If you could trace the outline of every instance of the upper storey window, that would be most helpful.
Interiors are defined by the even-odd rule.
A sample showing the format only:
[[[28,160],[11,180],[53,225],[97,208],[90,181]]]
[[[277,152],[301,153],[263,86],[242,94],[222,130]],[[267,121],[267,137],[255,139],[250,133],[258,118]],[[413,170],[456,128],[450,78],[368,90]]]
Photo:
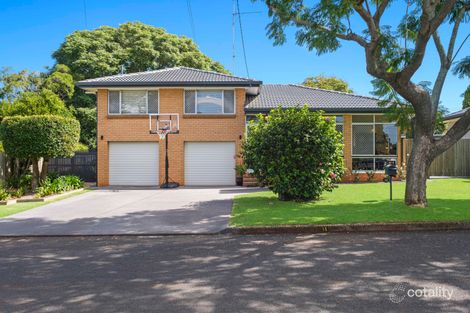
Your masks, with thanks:
[[[235,114],[235,99],[233,90],[185,90],[185,97],[184,114]]]
[[[158,91],[156,90],[110,90],[108,94],[108,110],[109,114],[118,114],[139,115],[153,113],[158,113],[158,106],[159,108],[158,99]]]

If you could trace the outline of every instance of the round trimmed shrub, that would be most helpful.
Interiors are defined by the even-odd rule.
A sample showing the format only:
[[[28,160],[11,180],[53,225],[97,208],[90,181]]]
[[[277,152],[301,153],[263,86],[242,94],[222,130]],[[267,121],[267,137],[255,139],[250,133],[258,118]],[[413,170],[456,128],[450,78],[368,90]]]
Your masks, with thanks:
[[[284,110],[280,108],[271,111],[267,117],[258,114],[258,122],[252,121],[248,126],[248,133],[244,141],[242,154],[247,167],[260,182],[267,186],[283,200],[307,201],[319,198],[322,192],[333,190],[334,184],[340,180],[344,172],[342,134],[336,131],[334,119],[322,116],[322,112],[311,112],[305,105],[304,109],[294,108]]]
[[[61,157],[72,157],[79,141],[80,133],[80,127],[79,123],[76,119],[52,115],[33,115],[31,116],[20,116],[6,117],[0,125],[0,139],[2,140],[4,150],[8,156],[24,159],[33,159]]]

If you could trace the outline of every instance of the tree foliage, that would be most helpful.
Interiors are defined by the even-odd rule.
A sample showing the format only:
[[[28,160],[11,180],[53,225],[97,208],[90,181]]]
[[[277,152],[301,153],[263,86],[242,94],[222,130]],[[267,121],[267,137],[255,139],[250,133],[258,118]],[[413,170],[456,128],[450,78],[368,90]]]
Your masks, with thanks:
[[[21,71],[16,73],[12,73],[10,68],[2,68],[0,71],[0,99],[2,102],[9,103],[13,102],[16,98],[24,92],[34,92],[38,90],[43,80],[43,76],[37,72],[30,72],[26,70]]]
[[[116,74],[123,68],[129,73],[178,66],[185,66],[220,72],[227,72],[221,64],[212,60],[201,52],[191,39],[167,33],[164,29],[155,27],[138,22],[129,22],[121,25],[117,28],[106,26],[93,30],[76,31],[69,35],[53,55],[58,63],[67,65],[73,74],[74,79],[78,80]]]
[[[72,115],[58,95],[48,89],[44,89],[36,92],[25,92],[19,95],[17,99],[11,104],[6,104],[3,108],[3,116],[18,116],[43,115],[47,114],[71,117]]]
[[[74,113],[75,117],[79,121],[81,129],[80,138],[80,142],[87,146],[88,150],[96,150],[96,135],[97,115],[96,108],[77,108]]]
[[[305,86],[322,89],[349,93],[353,93],[353,90],[349,88],[349,84],[345,80],[332,76],[331,77],[319,75],[312,77],[308,77],[301,83]]]
[[[75,85],[69,68],[65,65],[61,64],[57,64],[53,69],[49,75],[47,75],[42,84],[41,88],[49,90],[56,94],[63,101],[67,101],[71,99],[74,93]]]
[[[259,114],[257,123],[251,122],[249,126],[248,134],[243,144],[243,157],[247,168],[251,169],[258,180],[266,185],[283,200],[295,200],[302,201],[314,199],[318,199],[322,192],[332,190],[335,182],[339,181],[343,173],[343,154],[342,135],[336,131],[334,120],[322,116],[321,112],[312,112],[305,106],[301,109],[280,109],[272,110],[266,118]]]

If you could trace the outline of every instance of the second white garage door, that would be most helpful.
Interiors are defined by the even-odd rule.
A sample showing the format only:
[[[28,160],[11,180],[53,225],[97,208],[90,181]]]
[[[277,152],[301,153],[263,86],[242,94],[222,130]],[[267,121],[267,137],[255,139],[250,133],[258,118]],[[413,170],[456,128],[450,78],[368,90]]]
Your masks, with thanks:
[[[185,142],[185,184],[189,186],[206,186],[235,185],[235,142]]]
[[[109,142],[109,185],[134,186],[156,186],[159,182],[159,173],[158,169],[159,163],[159,145],[155,142]]]

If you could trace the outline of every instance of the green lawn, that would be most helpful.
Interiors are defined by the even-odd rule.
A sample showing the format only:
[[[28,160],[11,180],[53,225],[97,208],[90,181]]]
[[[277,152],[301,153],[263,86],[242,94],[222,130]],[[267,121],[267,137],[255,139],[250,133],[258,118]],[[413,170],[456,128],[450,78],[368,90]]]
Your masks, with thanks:
[[[330,224],[376,222],[431,221],[448,221],[465,220],[470,221],[470,179],[436,179],[428,181],[428,196],[429,206],[425,208],[411,208],[404,205],[403,201],[405,184],[401,182],[393,182],[394,200],[389,202],[389,185],[385,183],[357,184],[342,184],[332,192],[325,192],[319,201],[300,203],[279,201],[272,192],[259,192],[241,195],[235,198],[231,221],[231,225],[239,227],[261,225],[306,224]]]
[[[69,194],[62,196],[50,201],[38,202],[32,202],[18,203],[10,205],[0,205],[0,218],[1,218],[18,213],[24,211],[32,209],[47,204],[61,200],[81,194],[85,193],[91,190],[87,189],[86,189],[85,190],[70,194]]]

